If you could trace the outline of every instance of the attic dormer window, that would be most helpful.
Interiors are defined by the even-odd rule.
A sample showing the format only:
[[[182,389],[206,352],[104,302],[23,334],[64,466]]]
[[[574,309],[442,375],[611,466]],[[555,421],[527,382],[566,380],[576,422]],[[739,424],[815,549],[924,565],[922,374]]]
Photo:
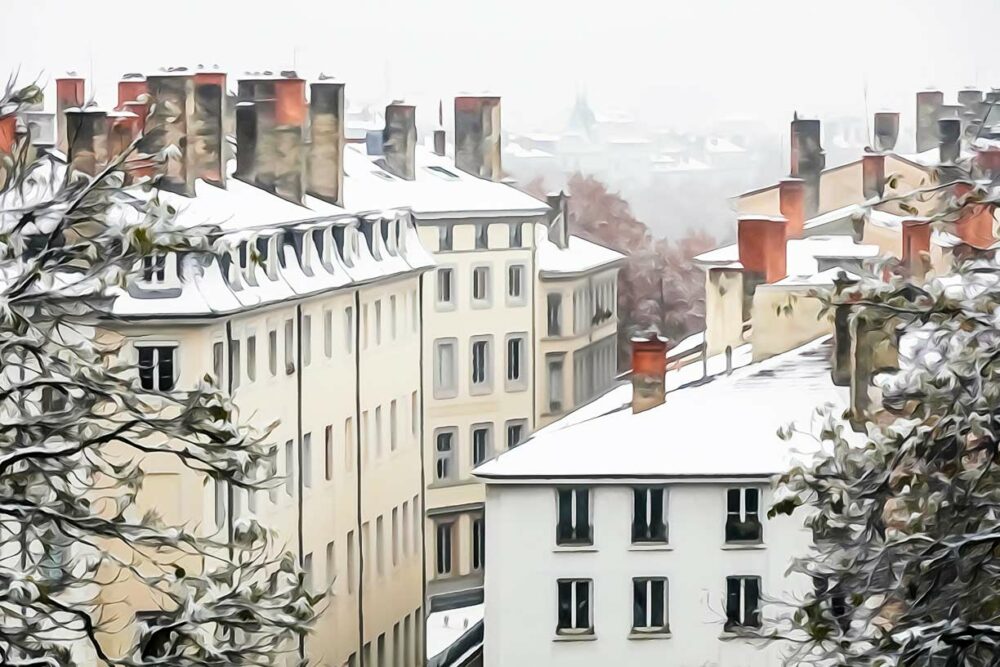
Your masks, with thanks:
[[[389,235],[391,222],[385,219],[380,221],[380,232],[384,243],[388,246],[389,242]]]
[[[333,240],[336,251],[341,258],[344,258],[345,246],[344,248],[345,234],[345,227],[340,225],[334,225],[331,230]]]
[[[374,255],[375,253],[373,235],[373,229],[374,223],[366,222],[362,222],[362,232],[364,235],[367,245],[369,251]]]
[[[323,228],[320,228],[312,230],[312,240],[317,253],[321,261],[325,261],[326,257],[326,242],[325,231]]]
[[[270,257],[269,249],[270,237],[258,237],[255,241],[256,250],[258,256],[258,260],[266,272],[267,270]]]
[[[161,254],[155,254],[144,257],[142,261],[142,271],[143,279],[148,282],[163,282],[165,279],[166,257]]]
[[[241,269],[245,270],[248,265],[248,248],[246,242],[241,242],[238,249],[239,265]]]

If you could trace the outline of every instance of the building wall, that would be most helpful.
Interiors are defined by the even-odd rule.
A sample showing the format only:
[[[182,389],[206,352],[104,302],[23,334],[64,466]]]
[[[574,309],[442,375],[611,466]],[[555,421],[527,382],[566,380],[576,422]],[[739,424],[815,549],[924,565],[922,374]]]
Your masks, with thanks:
[[[476,599],[482,586],[482,570],[473,566],[472,521],[483,514],[484,490],[473,477],[472,427],[486,425],[492,430],[488,458],[505,450],[508,423],[522,423],[524,437],[534,428],[533,399],[535,376],[531,360],[533,352],[534,249],[534,222],[532,218],[493,218],[485,220],[422,220],[417,224],[423,246],[433,251],[438,266],[424,280],[424,424],[426,480],[426,510],[428,599],[440,608],[469,595]],[[454,340],[457,385],[454,392],[435,395],[435,347],[438,340]],[[489,337],[491,388],[483,393],[471,390],[471,353],[473,338]],[[445,481],[435,479],[436,435],[444,430],[454,430],[451,478]],[[438,575],[436,564],[436,528],[439,523],[452,523],[451,573]],[[510,336],[523,336],[522,378],[519,382],[507,383],[507,341]],[[473,273],[476,267],[489,267],[489,302],[472,303]],[[444,306],[438,303],[438,281],[441,270],[452,270],[453,304]],[[508,297],[508,270],[511,265],[523,266],[521,298]],[[477,223],[488,222],[488,248],[476,248]],[[513,224],[521,227],[521,247],[511,247],[509,231]],[[442,226],[452,229],[452,249],[442,248],[440,234]]]
[[[724,352],[727,347],[734,349],[743,343],[743,308],[744,294],[742,268],[730,269],[717,267],[706,270],[706,306],[705,310],[706,354],[712,356]]]
[[[753,327],[752,338],[753,360],[758,361],[793,349],[833,331],[832,319],[830,314],[820,315],[822,304],[820,299],[808,295],[813,286],[800,286],[762,285],[757,288],[753,301]]]
[[[363,286],[229,317],[233,344],[226,345],[226,373],[238,374],[234,396],[241,418],[259,428],[275,423],[268,439],[277,444],[277,486],[248,495],[242,491],[224,492],[224,520],[217,524],[215,484],[171,461],[149,458],[143,464],[148,477],[137,503],[139,511],[155,507],[168,521],[189,522],[207,532],[228,530],[231,520],[254,516],[275,534],[275,550],[291,550],[307,568],[316,591],[331,591],[313,632],[305,641],[306,656],[320,664],[343,665],[370,641],[373,661],[383,645],[388,665],[397,649],[404,665],[422,664],[422,492],[420,440],[420,275],[409,274]],[[168,342],[177,343],[177,385],[180,389],[213,372],[213,344],[227,341],[226,320],[202,324],[128,327],[126,333],[135,343]],[[107,600],[128,598],[126,618],[152,604],[126,583],[123,589],[107,588]],[[255,362],[251,379],[248,339],[255,337]],[[291,325],[291,364],[286,364],[286,333]],[[275,332],[274,374],[271,366],[270,332]],[[239,345],[239,368],[231,363],[236,341]],[[363,643],[358,632],[363,610]],[[374,316],[377,302],[381,317]]]
[[[535,306],[536,335],[535,376],[538,380],[535,398],[535,414],[536,428],[540,428],[585,403],[608,387],[616,377],[618,320],[617,305],[617,267],[557,279],[538,277]],[[561,409],[554,409],[548,361],[561,356],[563,361]],[[548,322],[549,294],[558,294],[561,298],[561,326],[559,335],[549,335]],[[610,312],[606,319],[596,324],[589,323],[597,306],[597,292],[601,291],[601,306],[607,305]],[[583,362],[592,364],[593,376],[589,383],[580,373]],[[585,292],[593,295],[587,300],[580,298]],[[589,324],[579,326],[585,321]]]
[[[556,508],[555,488],[547,485],[489,485],[486,492],[490,526],[487,536],[486,610],[484,655],[487,667],[530,665],[565,666],[608,665],[696,665],[700,667],[774,667],[779,665],[779,646],[762,647],[743,640],[723,640],[725,577],[733,575],[759,575],[764,596],[803,593],[812,583],[799,578],[789,579],[784,573],[793,556],[805,553],[810,535],[795,517],[764,520],[763,545],[735,547],[724,545],[725,491],[730,485],[721,483],[670,484],[668,506],[670,547],[646,548],[631,545],[632,491],[624,486],[598,486],[592,493],[593,547],[565,551],[555,544]],[[632,615],[632,578],[643,576],[667,576],[670,636],[659,639],[629,639]],[[592,611],[595,631],[592,640],[574,641],[557,636],[557,578],[592,578],[593,582]],[[770,491],[763,492],[762,511],[771,505]]]

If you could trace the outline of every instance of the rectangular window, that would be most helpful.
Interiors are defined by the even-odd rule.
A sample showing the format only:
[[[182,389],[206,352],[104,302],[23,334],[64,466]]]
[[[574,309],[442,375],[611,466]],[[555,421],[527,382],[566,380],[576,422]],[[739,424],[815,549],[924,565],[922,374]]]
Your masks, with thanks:
[[[344,334],[345,348],[348,354],[353,352],[354,331],[353,314],[353,308],[349,306],[345,309],[344,316]]]
[[[172,390],[175,385],[175,365],[176,346],[137,346],[138,356],[138,368],[141,387],[146,390],[167,392]]]
[[[412,391],[411,394],[411,414],[410,412],[411,420],[411,435],[416,436],[418,433],[420,412],[419,411],[418,398],[417,391]]]
[[[375,346],[381,345],[382,335],[382,304],[381,299],[377,299],[374,303],[375,329]]]
[[[437,285],[436,302],[438,306],[454,306],[454,270],[450,268],[439,268],[436,274],[437,278],[436,287]]]
[[[369,308],[368,304],[362,304],[361,311],[361,331],[360,335],[361,341],[361,349],[367,349],[369,342]]]
[[[222,387],[224,368],[224,345],[221,341],[213,343],[213,372],[217,386]]]
[[[376,458],[382,458],[384,454],[383,425],[382,406],[376,406],[374,415],[375,437],[375,453]]]
[[[256,337],[252,335],[247,338],[247,347],[246,351],[247,355],[247,377],[249,382],[255,381],[256,377]]]
[[[488,239],[489,225],[485,223],[476,224],[475,247],[477,249],[488,249],[489,245]]]
[[[435,397],[443,398],[454,396],[457,391],[456,354],[457,342],[453,339],[440,339],[435,341],[434,368],[434,387]]]
[[[490,348],[490,337],[479,337],[471,340],[471,384],[470,391],[482,393],[490,390],[492,385],[491,370],[492,366]]]
[[[436,554],[435,571],[438,576],[445,576],[451,573],[452,567],[453,530],[454,526],[454,522],[441,522],[436,525]]]
[[[592,616],[591,612],[592,584],[591,580],[579,579],[559,579],[557,583],[558,602],[557,623],[557,634],[589,634],[593,632]]]
[[[225,483],[218,480],[212,480],[214,485],[214,521],[217,528],[223,529],[226,517],[226,488]]]
[[[290,497],[294,495],[295,480],[294,471],[294,445],[292,439],[285,442],[285,486],[286,494]]]
[[[311,488],[312,484],[312,460],[311,433],[303,433],[302,452],[302,481],[305,488]]]
[[[397,297],[394,295],[390,295],[390,339],[395,340],[397,336]]]
[[[485,266],[478,266],[473,269],[473,276],[472,295],[473,305],[487,305],[489,300],[489,267]]]
[[[735,488],[727,490],[727,511],[725,531],[725,538],[727,543],[753,543],[760,542],[762,538],[762,528],[759,514],[760,500],[760,490],[756,488]]]
[[[439,251],[451,251],[453,248],[453,227],[450,225],[444,224],[439,227]]]
[[[667,578],[633,578],[633,619],[632,628],[633,632],[648,633],[664,633],[669,632],[668,617],[668,591]]]
[[[333,479],[334,458],[333,425],[326,425],[324,434],[325,438],[325,478],[328,482]]]
[[[356,583],[356,559],[355,536],[353,531],[349,531],[347,535],[347,588],[348,594],[354,594]]]
[[[510,449],[520,444],[524,440],[526,429],[526,420],[511,420],[506,423],[506,448]]]
[[[526,363],[527,359],[526,346],[526,336],[519,334],[512,334],[507,337],[506,352],[506,385],[508,391],[523,388],[526,384]]]
[[[523,246],[522,237],[522,227],[521,223],[512,223],[509,228],[509,248],[519,248]]]
[[[728,630],[738,627],[760,627],[761,623],[759,606],[760,602],[760,578],[755,576],[732,576],[726,578],[726,614],[727,620],[724,628]]]
[[[410,615],[408,615],[404,618],[403,627],[403,636],[404,650],[403,663],[404,667],[409,667],[412,663],[411,659],[412,655],[411,646],[412,642],[411,623]]]
[[[310,593],[314,593],[313,562],[313,557],[311,553],[305,555],[303,561],[303,585],[306,591]]]
[[[334,540],[327,543],[325,552],[326,558],[326,583],[327,587],[333,586],[336,576],[336,549]]]
[[[384,517],[378,515],[376,522],[376,543],[375,547],[377,572],[378,576],[384,576],[385,572],[385,560],[384,556],[385,548]]]
[[[412,311],[411,315],[412,325],[412,331],[416,332],[418,329],[418,324],[420,320],[419,315],[420,302],[418,299],[417,289],[411,292],[411,307]]]
[[[557,545],[571,545],[592,544],[591,520],[589,507],[590,501],[590,489],[583,487],[574,487],[570,488],[562,488],[557,491],[558,518],[557,529]]]
[[[308,366],[311,362],[311,353],[312,349],[311,340],[311,315],[304,315],[302,319],[302,329],[300,333],[301,337],[302,355],[302,362],[304,366]]]
[[[472,427],[471,437],[472,445],[472,458],[473,466],[478,466],[489,458],[491,453],[492,429],[492,425],[488,424],[477,424]]]
[[[238,339],[234,339],[230,341],[230,367],[232,375],[232,385],[234,389],[240,386],[240,382],[242,375],[242,366],[241,343]]]
[[[523,303],[525,295],[524,284],[524,279],[525,273],[523,265],[517,264],[508,266],[507,273],[507,295],[509,303]]]
[[[397,402],[395,399],[390,402],[389,431],[390,451],[395,451],[398,445],[397,428],[398,417],[397,410]]]
[[[360,442],[361,462],[362,466],[367,466],[370,460],[371,454],[371,440],[369,412],[366,410],[362,412],[361,423],[361,435]]]
[[[372,658],[372,650],[371,643],[369,642],[363,645],[362,656],[362,662],[364,666],[369,667],[373,665]]]
[[[385,634],[380,634],[377,638],[376,648],[377,650],[377,667],[386,667],[385,658],[386,654],[385,639]]]
[[[285,370],[286,374],[292,374],[295,370],[294,347],[294,321],[290,319],[285,321],[284,330],[284,354]]]
[[[402,667],[401,656],[402,652],[401,647],[400,623],[398,622],[394,624],[392,634],[392,667]]]
[[[143,269],[142,273],[144,281],[151,282],[162,282],[165,278],[165,271],[166,257],[163,255],[150,255],[143,257],[142,263]]]
[[[632,543],[668,543],[667,505],[667,491],[661,487],[642,487],[633,489],[633,508]]]
[[[349,475],[353,470],[353,460],[355,449],[356,441],[355,437],[356,435],[352,417],[348,417],[345,421],[344,434],[344,452],[345,470]]]
[[[473,518],[472,525],[472,569],[479,570],[483,568],[485,560],[485,521],[483,517]]]
[[[324,312],[324,355],[328,358],[332,357],[333,347],[333,315],[332,310],[326,309]]]
[[[402,508],[402,549],[404,554],[410,554],[410,508],[409,501],[404,501]]]
[[[548,410],[550,414],[558,414],[562,412],[564,408],[565,393],[564,374],[564,365],[565,353],[559,353],[557,354],[546,354],[546,360],[548,391]]]
[[[456,472],[455,455],[455,445],[456,433],[455,429],[441,429],[435,432],[435,481],[446,481],[454,478]]]
[[[394,507],[391,512],[391,563],[393,567],[398,565],[400,553],[400,537],[399,514],[399,509]]]
[[[562,295],[558,293],[549,293],[547,296],[547,336],[561,336],[562,322]]]
[[[413,514],[413,535],[412,537],[415,551],[419,553],[419,549],[423,548],[421,539],[422,513],[419,500],[419,495],[415,495],[412,499],[411,506]]]
[[[275,376],[277,373],[277,330],[271,330],[268,334],[268,365],[271,376]]]

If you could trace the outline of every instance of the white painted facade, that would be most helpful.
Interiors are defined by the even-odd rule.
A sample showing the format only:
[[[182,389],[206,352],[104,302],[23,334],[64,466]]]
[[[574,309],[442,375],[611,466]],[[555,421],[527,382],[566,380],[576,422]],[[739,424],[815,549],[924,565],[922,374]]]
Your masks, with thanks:
[[[763,591],[802,591],[811,583],[784,579],[792,554],[804,551],[810,536],[798,520],[787,517],[764,522],[761,545],[727,545],[725,541],[726,490],[750,486],[766,489],[767,479],[696,482],[660,479],[634,480],[643,485],[663,483],[668,491],[669,545],[637,546],[631,542],[632,488],[626,481],[591,480],[593,546],[561,547],[556,544],[557,502],[554,486],[546,484],[490,484],[487,488],[488,510],[485,641],[485,666],[494,667],[525,665],[571,666],[666,665],[681,667],[777,667],[780,663],[777,645],[763,649],[758,645],[725,632],[726,577],[740,575],[760,576]],[[592,614],[593,634],[566,637],[557,633],[557,580],[567,578],[590,579],[593,583]],[[645,636],[632,630],[633,577],[666,577],[669,633]],[[763,507],[770,505],[769,492],[764,492]]]

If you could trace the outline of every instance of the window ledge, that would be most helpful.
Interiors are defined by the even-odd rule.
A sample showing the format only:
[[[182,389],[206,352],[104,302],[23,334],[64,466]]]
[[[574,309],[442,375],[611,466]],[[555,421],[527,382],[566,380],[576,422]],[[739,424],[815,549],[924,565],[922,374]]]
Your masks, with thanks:
[[[597,552],[598,550],[596,546],[591,544],[582,545],[558,545],[553,548],[553,553],[580,552]]]
[[[553,638],[553,642],[566,642],[589,641],[595,641],[597,638],[596,634],[592,632],[588,632],[584,633],[582,632],[579,634],[556,634]]]
[[[721,640],[736,640],[738,639],[751,640],[756,638],[753,633],[760,630],[759,628],[751,627],[748,626],[744,632],[728,630],[724,630],[720,633],[719,638]]]
[[[492,307],[492,303],[490,301],[476,300],[471,300],[471,309],[488,309]]]
[[[627,637],[630,640],[664,640],[672,638],[672,633],[669,631],[655,631],[645,632],[632,630]]]
[[[436,312],[452,312],[457,310],[457,304],[450,302],[435,302],[435,308]]]
[[[756,543],[724,543],[721,547],[722,550],[731,550],[735,551],[746,550],[762,550],[766,549],[766,544],[758,542]]]
[[[661,551],[673,551],[673,546],[666,543],[632,543],[629,548],[630,551],[652,551],[656,552]]]

